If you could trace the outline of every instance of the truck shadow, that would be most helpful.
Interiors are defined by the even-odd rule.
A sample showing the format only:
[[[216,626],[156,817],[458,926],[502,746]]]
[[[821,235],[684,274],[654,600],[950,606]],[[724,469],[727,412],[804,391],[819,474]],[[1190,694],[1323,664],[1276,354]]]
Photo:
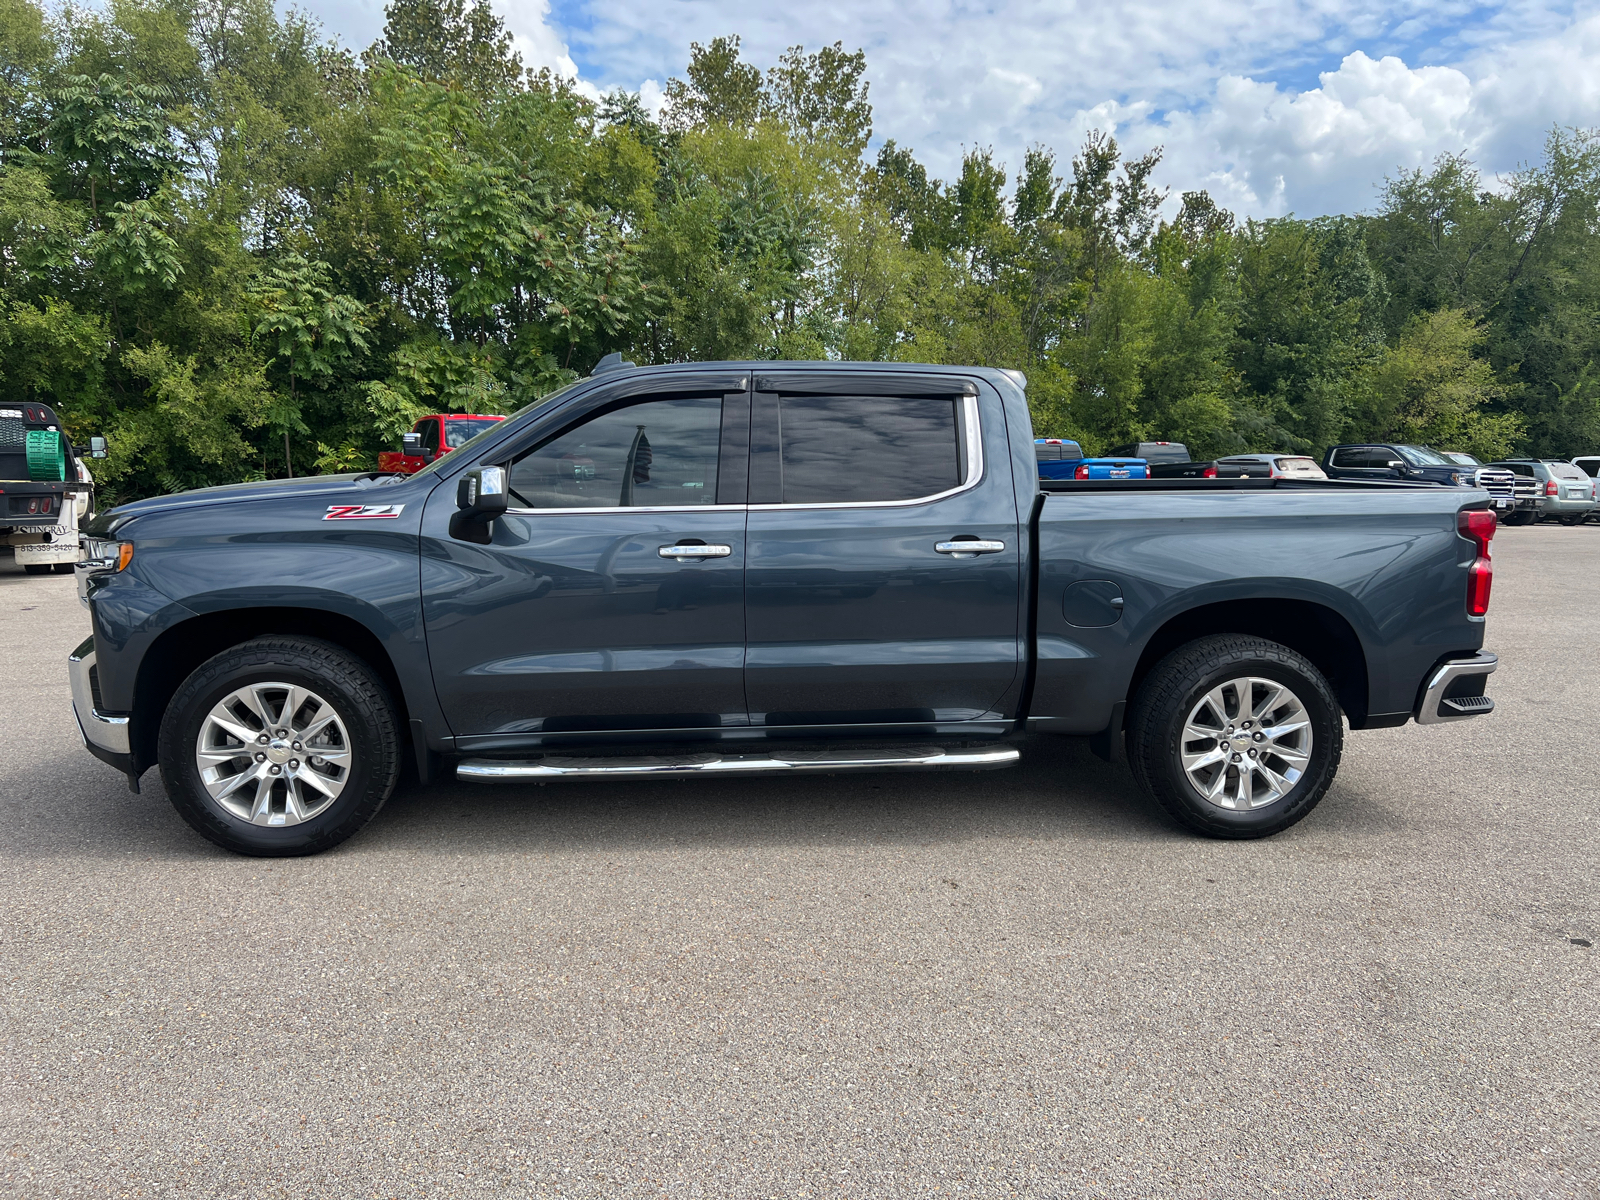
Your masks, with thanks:
[[[1097,760],[1081,739],[1037,738],[1025,744],[1020,766],[993,772],[951,772],[536,785],[403,784],[368,828],[327,855],[554,853],[902,844],[926,846],[990,837],[1160,842],[1191,837],[1141,796],[1125,768]],[[0,800],[10,815],[0,839],[0,853],[11,859],[81,858],[190,860],[232,857],[189,830],[167,801],[158,771],[147,771],[137,797],[108,769],[80,758],[74,745],[71,754],[39,756],[68,768],[52,772],[28,763],[0,773]]]

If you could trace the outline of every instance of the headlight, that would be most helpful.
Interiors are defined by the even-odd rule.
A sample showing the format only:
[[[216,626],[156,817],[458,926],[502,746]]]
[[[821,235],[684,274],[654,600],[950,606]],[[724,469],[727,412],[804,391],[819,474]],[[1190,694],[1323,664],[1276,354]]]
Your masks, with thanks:
[[[120,571],[126,567],[133,557],[134,547],[131,542],[86,537],[81,539],[84,555],[83,564],[91,569],[114,570]]]
[[[1463,473],[1457,472],[1452,474],[1451,478],[1454,485],[1461,485],[1465,481],[1465,477]]]

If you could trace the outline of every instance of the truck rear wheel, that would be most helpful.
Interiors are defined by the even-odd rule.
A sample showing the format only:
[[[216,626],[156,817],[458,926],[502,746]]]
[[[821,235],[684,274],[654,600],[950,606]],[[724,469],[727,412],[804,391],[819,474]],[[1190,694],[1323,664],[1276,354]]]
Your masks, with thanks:
[[[1337,699],[1317,668],[1294,650],[1261,638],[1233,634],[1204,637],[1170,652],[1147,675],[1132,707],[1127,738],[1128,760],[1138,782],[1173,819],[1207,836],[1238,839],[1265,837],[1289,827],[1313,810],[1331,784],[1341,756],[1343,731]]]
[[[162,778],[175,809],[196,831],[227,850],[258,856],[296,856],[321,852],[352,836],[374,816],[392,792],[400,771],[400,736],[394,705],[382,681],[366,663],[333,644],[307,638],[268,636],[233,646],[200,665],[180,686],[162,718],[158,753]]]

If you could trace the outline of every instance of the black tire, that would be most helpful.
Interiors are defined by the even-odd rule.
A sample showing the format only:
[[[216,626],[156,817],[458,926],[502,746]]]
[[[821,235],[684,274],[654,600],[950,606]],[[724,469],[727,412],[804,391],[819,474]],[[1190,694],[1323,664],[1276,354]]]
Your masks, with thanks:
[[[1333,780],[1342,752],[1343,727],[1337,699],[1316,666],[1288,647],[1258,637],[1226,634],[1204,637],[1178,648],[1158,662],[1143,682],[1131,708],[1127,736],[1128,761],[1138,784],[1174,819],[1193,831],[1217,838],[1248,839],[1269,836],[1293,825],[1316,807]],[[1190,714],[1212,690],[1243,678],[1266,679],[1286,686],[1305,708],[1311,737],[1309,759],[1296,781],[1277,799],[1253,808],[1228,809],[1205,799],[1191,782],[1182,764],[1183,731]]]
[[[241,854],[272,857],[303,856],[327,850],[355,834],[374,817],[395,788],[401,765],[401,741],[395,707],[384,683],[368,664],[336,645],[310,638],[267,635],[230,648],[203,663],[178,688],[161,719],[158,756],[162,778],[175,809],[192,828],[219,846]],[[210,797],[194,755],[203,724],[213,706],[241,686],[270,680],[310,688],[333,707],[348,734],[352,762],[342,792],[325,808],[301,823],[279,827],[255,825]]]
[[[75,564],[71,563],[57,563],[52,565],[52,570],[54,574],[65,575],[69,575],[73,573],[75,569]]]
[[[1587,514],[1574,514],[1561,517],[1560,521],[1563,526],[1574,527],[1583,523],[1587,518]]]
[[[1508,526],[1525,526],[1533,524],[1537,520],[1538,514],[1532,511],[1517,511],[1506,517],[1502,523]]]
[[[30,563],[24,565],[24,572],[30,575],[45,575],[51,572],[52,564],[38,564]]]

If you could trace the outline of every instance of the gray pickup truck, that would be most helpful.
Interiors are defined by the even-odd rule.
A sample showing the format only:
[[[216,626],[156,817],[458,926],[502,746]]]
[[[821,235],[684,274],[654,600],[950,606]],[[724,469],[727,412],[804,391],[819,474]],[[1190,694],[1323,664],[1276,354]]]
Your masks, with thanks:
[[[612,361],[410,476],[346,475],[221,487],[139,501],[102,514],[89,529],[78,581],[94,632],[70,659],[75,713],[88,749],[137,781],[154,764],[177,811],[205,837],[244,854],[305,855],[339,843],[371,820],[405,771],[500,782],[1001,767],[1050,749],[1045,734],[1088,736],[1179,822],[1204,835],[1252,839],[1304,818],[1329,788],[1350,729],[1464,720],[1492,710],[1483,685],[1497,660],[1481,651],[1491,575],[1488,496],[1473,489],[1274,479],[1039,481],[1024,378],[1001,370],[869,364],[715,363],[645,368]]]

